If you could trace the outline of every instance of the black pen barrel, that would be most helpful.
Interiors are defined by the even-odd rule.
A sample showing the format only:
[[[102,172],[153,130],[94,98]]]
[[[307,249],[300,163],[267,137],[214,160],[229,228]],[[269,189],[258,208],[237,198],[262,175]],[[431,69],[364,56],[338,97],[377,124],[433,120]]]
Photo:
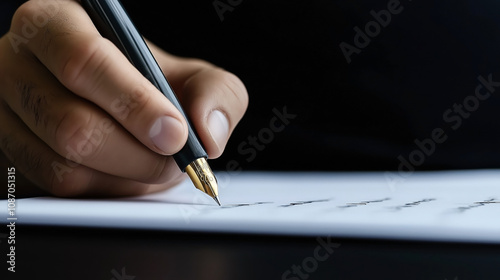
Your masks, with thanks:
[[[130,19],[119,0],[82,0],[81,2],[96,27],[102,36],[110,40],[126,55],[129,60],[154,86],[160,90],[181,113],[187,121],[188,127],[188,140],[182,149],[173,156],[180,169],[184,172],[186,167],[194,161],[202,157],[207,158],[207,154],[200,142],[193,128],[189,119],[183,110],[167,80],[144,40]]]

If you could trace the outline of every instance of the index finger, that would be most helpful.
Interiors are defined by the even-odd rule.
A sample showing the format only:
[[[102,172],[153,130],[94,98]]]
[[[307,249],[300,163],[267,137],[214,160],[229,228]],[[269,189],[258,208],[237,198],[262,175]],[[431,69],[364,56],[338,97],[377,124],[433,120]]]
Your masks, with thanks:
[[[116,46],[101,36],[84,10],[77,1],[57,1],[37,0],[25,5],[17,11],[26,18],[40,18],[44,16],[49,17],[44,25],[32,25],[39,29],[32,38],[25,43],[27,47],[53,74],[66,88],[85,99],[91,101],[109,114],[141,142],[155,152],[166,155],[174,153],[181,149],[187,138],[187,125],[182,115],[127,59]],[[43,7],[51,7],[52,14],[47,13]]]

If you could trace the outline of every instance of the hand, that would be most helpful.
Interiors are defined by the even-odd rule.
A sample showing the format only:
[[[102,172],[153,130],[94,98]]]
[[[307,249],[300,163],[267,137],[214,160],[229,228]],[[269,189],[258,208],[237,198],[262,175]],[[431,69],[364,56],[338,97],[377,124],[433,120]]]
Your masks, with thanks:
[[[24,195],[50,194],[63,197],[84,196],[114,196],[135,195],[163,190],[173,186],[185,178],[171,156],[182,148],[187,138],[187,125],[180,113],[152,84],[137,71],[111,42],[101,37],[78,1],[31,0],[25,3],[15,12],[10,32],[0,39],[0,147],[4,155],[0,158],[3,166],[15,166],[18,178],[22,174],[30,183],[23,183],[18,179],[16,193]],[[210,158],[220,156],[232,131],[242,117],[248,105],[248,97],[245,87],[237,77],[204,61],[174,57],[151,44],[151,49],[190,118]]]

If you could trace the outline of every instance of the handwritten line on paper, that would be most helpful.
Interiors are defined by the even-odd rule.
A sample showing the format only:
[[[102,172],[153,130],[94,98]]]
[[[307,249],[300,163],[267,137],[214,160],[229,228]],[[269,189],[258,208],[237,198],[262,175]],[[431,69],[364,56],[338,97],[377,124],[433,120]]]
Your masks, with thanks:
[[[476,202],[468,206],[459,207],[456,209],[460,212],[464,212],[468,210],[470,210],[474,208],[481,207],[486,205],[499,203],[500,205],[500,201],[498,201],[494,198],[489,199],[484,201]]]
[[[363,201],[355,203],[346,203],[346,205],[338,206],[340,208],[349,208],[363,206],[374,203],[378,203],[390,200],[390,198],[386,198],[382,199],[374,200]]]
[[[234,204],[224,205],[219,209],[227,209],[231,208],[244,207],[258,205],[267,204],[271,204],[271,202],[257,202],[253,203],[246,203]]]
[[[327,202],[331,200],[329,199],[320,199],[322,200],[318,200],[302,201],[293,202],[291,203],[278,206],[281,207],[287,207],[298,206],[302,205],[315,203],[322,202]]]
[[[430,199],[424,199],[417,201],[409,203],[404,204],[404,205],[392,207],[392,209],[397,210],[397,211],[401,210],[405,208],[409,208],[417,206],[423,203],[426,203],[431,202],[437,200],[433,198],[428,198]]]

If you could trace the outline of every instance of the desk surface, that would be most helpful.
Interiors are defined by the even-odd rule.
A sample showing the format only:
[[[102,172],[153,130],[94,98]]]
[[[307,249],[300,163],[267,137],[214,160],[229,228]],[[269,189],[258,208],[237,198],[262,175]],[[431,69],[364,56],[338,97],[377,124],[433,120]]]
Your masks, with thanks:
[[[431,280],[478,279],[498,279],[500,260],[500,246],[458,243],[399,242],[384,240],[346,239],[333,237],[311,237],[305,238],[258,235],[198,234],[193,233],[105,229],[40,227],[20,227],[18,231],[17,278],[1,278],[6,279],[49,279],[137,279],[215,279],[219,280],[252,279],[423,279]]]

